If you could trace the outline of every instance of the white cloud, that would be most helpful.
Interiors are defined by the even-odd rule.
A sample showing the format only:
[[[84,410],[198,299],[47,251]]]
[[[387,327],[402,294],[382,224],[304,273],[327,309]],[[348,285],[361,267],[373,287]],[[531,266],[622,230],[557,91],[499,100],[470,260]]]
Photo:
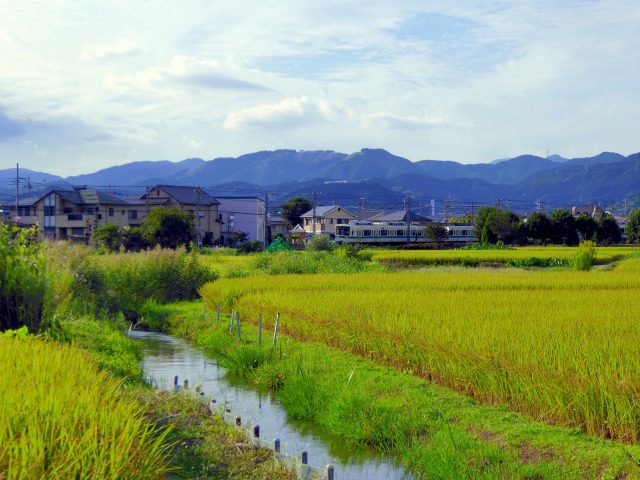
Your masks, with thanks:
[[[436,117],[431,117],[405,116],[388,113],[375,113],[371,114],[363,115],[363,120],[366,125],[376,129],[387,129],[409,130],[422,129],[441,125],[444,123],[442,118]]]
[[[83,48],[80,54],[80,59],[84,61],[91,61],[109,59],[114,59],[119,57],[140,55],[141,51],[137,46],[132,43],[123,41],[119,41],[113,44],[109,44],[91,45]]]
[[[246,108],[228,115],[224,123],[225,128],[231,130],[263,128],[296,128],[308,126],[326,120],[330,112],[327,104],[323,102],[313,102],[305,97],[289,98],[278,102]]]

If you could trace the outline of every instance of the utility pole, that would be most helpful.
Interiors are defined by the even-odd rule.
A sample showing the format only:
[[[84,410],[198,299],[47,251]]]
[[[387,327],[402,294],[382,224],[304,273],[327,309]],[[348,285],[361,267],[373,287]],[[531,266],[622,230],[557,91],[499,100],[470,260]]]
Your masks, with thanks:
[[[201,245],[201,222],[200,201],[201,191],[202,191],[200,187],[195,187],[195,191],[197,198],[197,208],[196,215],[197,219],[196,224],[197,222],[196,240],[196,244],[199,248]]]
[[[444,216],[445,224],[449,223],[449,207],[450,209],[449,198],[445,199]]]
[[[19,197],[19,179],[20,181],[19,173],[19,165],[17,162],[16,167],[16,177],[15,184],[16,182],[15,199],[15,206],[16,210],[14,218],[16,225],[18,224],[18,219]]]
[[[264,228],[264,232],[263,245],[265,249],[268,247],[268,238],[267,238],[270,226],[269,223],[270,216],[269,215],[269,210],[270,196],[274,192],[265,192],[265,211]]]
[[[411,208],[410,204],[411,202],[411,198],[406,196],[405,201],[406,214],[407,222],[407,238],[406,243],[408,244],[410,243],[411,227]]]
[[[317,198],[318,192],[312,192],[313,198],[313,209],[312,226],[312,230],[314,236],[316,232],[316,218]]]

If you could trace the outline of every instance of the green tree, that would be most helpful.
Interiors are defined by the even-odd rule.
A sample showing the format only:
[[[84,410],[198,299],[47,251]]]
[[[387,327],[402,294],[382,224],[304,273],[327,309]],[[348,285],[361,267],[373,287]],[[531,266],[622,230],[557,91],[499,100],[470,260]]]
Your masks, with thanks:
[[[280,205],[281,211],[281,216],[285,221],[289,229],[293,228],[297,225],[301,223],[301,216],[305,213],[312,209],[312,205],[310,201],[304,197],[298,196],[289,199]]]
[[[486,228],[486,224],[488,216],[493,212],[499,210],[495,207],[487,206],[483,206],[479,208],[474,217],[474,221],[475,233],[479,240],[483,243],[489,243],[488,229]]]
[[[593,240],[598,232],[598,222],[589,215],[585,214],[581,214],[575,219],[576,229],[582,241]]]
[[[535,212],[529,216],[525,225],[523,228],[523,233],[535,243],[542,244],[550,240],[552,233],[552,226],[551,221],[547,215],[541,212]]]
[[[97,246],[102,246],[116,252],[123,243],[123,235],[119,225],[112,223],[108,223],[102,226],[94,228],[92,236],[93,243]]]
[[[556,209],[551,213],[550,218],[552,225],[552,241],[557,244],[572,246],[578,245],[579,241],[575,220],[571,212],[565,209]]]
[[[430,222],[426,225],[424,233],[425,238],[437,244],[445,243],[447,239],[447,230],[445,226],[439,223],[435,222]]]
[[[625,226],[625,231],[627,238],[627,243],[634,244],[640,243],[640,208],[634,208],[630,213]]]
[[[164,248],[170,248],[174,249],[183,245],[189,245],[194,239],[196,231],[194,218],[191,213],[175,208],[166,209],[159,207],[152,208],[141,226],[142,233],[145,239],[152,248],[158,245]]]
[[[238,231],[231,233],[231,238],[230,238],[232,246],[237,247],[243,243],[248,241],[249,235],[247,232]]]
[[[608,245],[620,243],[622,239],[620,228],[616,220],[611,215],[604,215],[597,224],[597,239],[599,244]]]

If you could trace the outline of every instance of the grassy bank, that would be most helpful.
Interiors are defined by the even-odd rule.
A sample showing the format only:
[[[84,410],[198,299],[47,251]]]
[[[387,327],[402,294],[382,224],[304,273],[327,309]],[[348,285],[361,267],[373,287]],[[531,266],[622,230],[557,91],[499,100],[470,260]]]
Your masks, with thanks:
[[[200,303],[167,306],[168,322],[174,332],[191,339],[219,356],[219,361],[235,375],[241,375],[258,386],[273,389],[291,417],[312,420],[330,432],[356,444],[369,445],[397,458],[412,469],[418,478],[640,478],[636,460],[640,458],[640,448],[590,437],[575,429],[554,427],[538,422],[527,416],[511,412],[504,406],[487,406],[404,372],[318,343],[300,342],[281,336],[276,349],[270,348],[272,332],[264,332],[262,348],[258,348],[256,327],[250,323],[248,315],[242,314],[242,341],[238,342],[236,329],[229,335],[229,317],[224,315],[220,325],[216,325],[215,314],[204,315]]]

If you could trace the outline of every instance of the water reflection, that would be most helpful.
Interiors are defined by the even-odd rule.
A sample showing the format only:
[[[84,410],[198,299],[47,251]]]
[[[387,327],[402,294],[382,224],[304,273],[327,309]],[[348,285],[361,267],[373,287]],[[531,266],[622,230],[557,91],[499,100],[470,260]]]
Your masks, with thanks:
[[[224,369],[216,364],[215,358],[175,337],[151,332],[131,332],[131,336],[144,342],[144,359],[142,363],[147,378],[159,388],[171,389],[176,375],[181,383],[188,378],[190,387],[200,386],[206,396],[216,399],[216,403],[228,406],[236,416],[241,417],[243,425],[260,425],[261,438],[281,440],[281,452],[295,455],[306,449],[310,465],[322,467],[330,463],[335,465],[336,479],[365,479],[369,480],[412,479],[402,467],[370,449],[354,447],[329,434],[314,423],[298,420],[289,420],[284,410],[270,392],[257,390],[239,378],[226,377]]]

